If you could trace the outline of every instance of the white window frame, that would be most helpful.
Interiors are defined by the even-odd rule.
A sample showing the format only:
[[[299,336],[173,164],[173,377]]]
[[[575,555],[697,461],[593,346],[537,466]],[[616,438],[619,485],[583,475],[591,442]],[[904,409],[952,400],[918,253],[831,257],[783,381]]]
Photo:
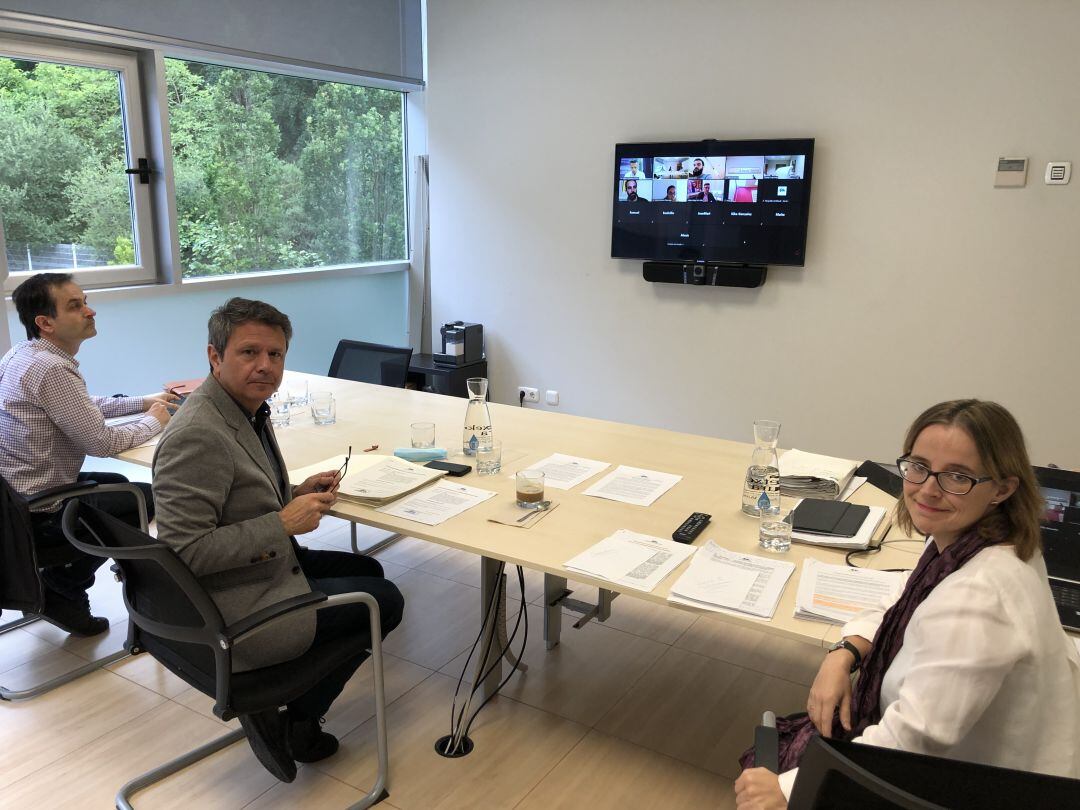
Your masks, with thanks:
[[[73,45],[0,32],[0,56],[38,62],[50,62],[117,71],[120,77],[120,97],[124,136],[128,160],[134,162],[140,157],[150,158],[146,124],[142,102],[143,90],[136,52],[90,45]],[[132,231],[137,260],[136,264],[73,270],[76,282],[84,287],[93,288],[154,282],[158,280],[158,264],[154,228],[154,214],[151,196],[156,183],[162,180],[159,168],[152,163],[151,184],[140,184],[136,175],[127,175],[132,212]],[[34,271],[8,273],[6,251],[0,251],[0,274],[4,279],[4,292],[9,293]]]

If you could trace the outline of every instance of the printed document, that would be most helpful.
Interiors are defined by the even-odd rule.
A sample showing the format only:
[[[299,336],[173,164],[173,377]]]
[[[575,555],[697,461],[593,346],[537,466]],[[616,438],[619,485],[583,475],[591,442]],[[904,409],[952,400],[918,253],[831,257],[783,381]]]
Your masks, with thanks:
[[[650,591],[693,553],[694,547],[664,539],[620,529],[613,534],[565,563],[565,568],[597,578],[614,582],[637,590]]]
[[[545,486],[556,489],[568,490],[588,479],[609,466],[609,463],[571,456],[560,453],[556,453],[526,468],[545,472]]]
[[[710,541],[698,550],[688,569],[672,586],[668,601],[714,611],[746,614],[765,619],[772,619],[786,583],[795,569],[795,564],[785,561],[737,553],[724,549]]]
[[[640,506],[649,506],[681,480],[683,476],[620,465],[612,472],[585,490],[583,494]]]
[[[365,505],[379,506],[416,490],[445,474],[445,472],[405,461],[394,456],[383,456],[382,460],[356,473],[350,471],[340,483],[339,497]]]
[[[377,509],[378,512],[415,521],[429,525],[437,525],[495,496],[495,492],[476,488],[448,481],[439,482],[410,496]]]
[[[803,568],[796,596],[796,617],[835,624],[844,624],[864,609],[876,607],[885,598],[900,589],[904,573],[879,571],[842,565],[827,564],[808,557],[803,563]]]

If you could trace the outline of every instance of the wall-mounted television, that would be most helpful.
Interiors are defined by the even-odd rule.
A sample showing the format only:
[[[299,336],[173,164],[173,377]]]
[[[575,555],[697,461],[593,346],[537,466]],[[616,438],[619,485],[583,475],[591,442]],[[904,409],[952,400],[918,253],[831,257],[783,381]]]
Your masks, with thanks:
[[[665,262],[693,262],[762,265],[803,265],[809,209],[814,139],[781,139],[773,140],[711,140],[683,142],[616,144],[614,170],[612,257]]]

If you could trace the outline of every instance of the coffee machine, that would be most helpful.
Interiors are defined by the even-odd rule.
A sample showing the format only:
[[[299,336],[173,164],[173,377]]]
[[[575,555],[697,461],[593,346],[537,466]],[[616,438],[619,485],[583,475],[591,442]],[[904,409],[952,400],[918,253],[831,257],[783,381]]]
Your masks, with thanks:
[[[442,344],[441,352],[433,355],[434,364],[445,366],[460,366],[475,363],[484,359],[483,338],[483,328],[481,324],[456,321],[445,323],[440,329]]]

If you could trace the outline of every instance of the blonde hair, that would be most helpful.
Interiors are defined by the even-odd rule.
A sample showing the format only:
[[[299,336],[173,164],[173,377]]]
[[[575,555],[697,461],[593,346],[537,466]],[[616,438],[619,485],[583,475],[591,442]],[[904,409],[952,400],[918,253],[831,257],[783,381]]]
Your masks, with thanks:
[[[1002,405],[972,398],[939,403],[924,411],[909,428],[903,447],[903,456],[909,455],[917,438],[925,428],[937,424],[962,428],[972,439],[987,474],[999,482],[1009,478],[1018,479],[1017,490],[973,525],[983,537],[1013,544],[1017,556],[1026,562],[1041,547],[1040,518],[1043,502],[1029,458],[1021,429],[1013,416]],[[897,525],[907,532],[918,532],[902,497],[897,504]]]

